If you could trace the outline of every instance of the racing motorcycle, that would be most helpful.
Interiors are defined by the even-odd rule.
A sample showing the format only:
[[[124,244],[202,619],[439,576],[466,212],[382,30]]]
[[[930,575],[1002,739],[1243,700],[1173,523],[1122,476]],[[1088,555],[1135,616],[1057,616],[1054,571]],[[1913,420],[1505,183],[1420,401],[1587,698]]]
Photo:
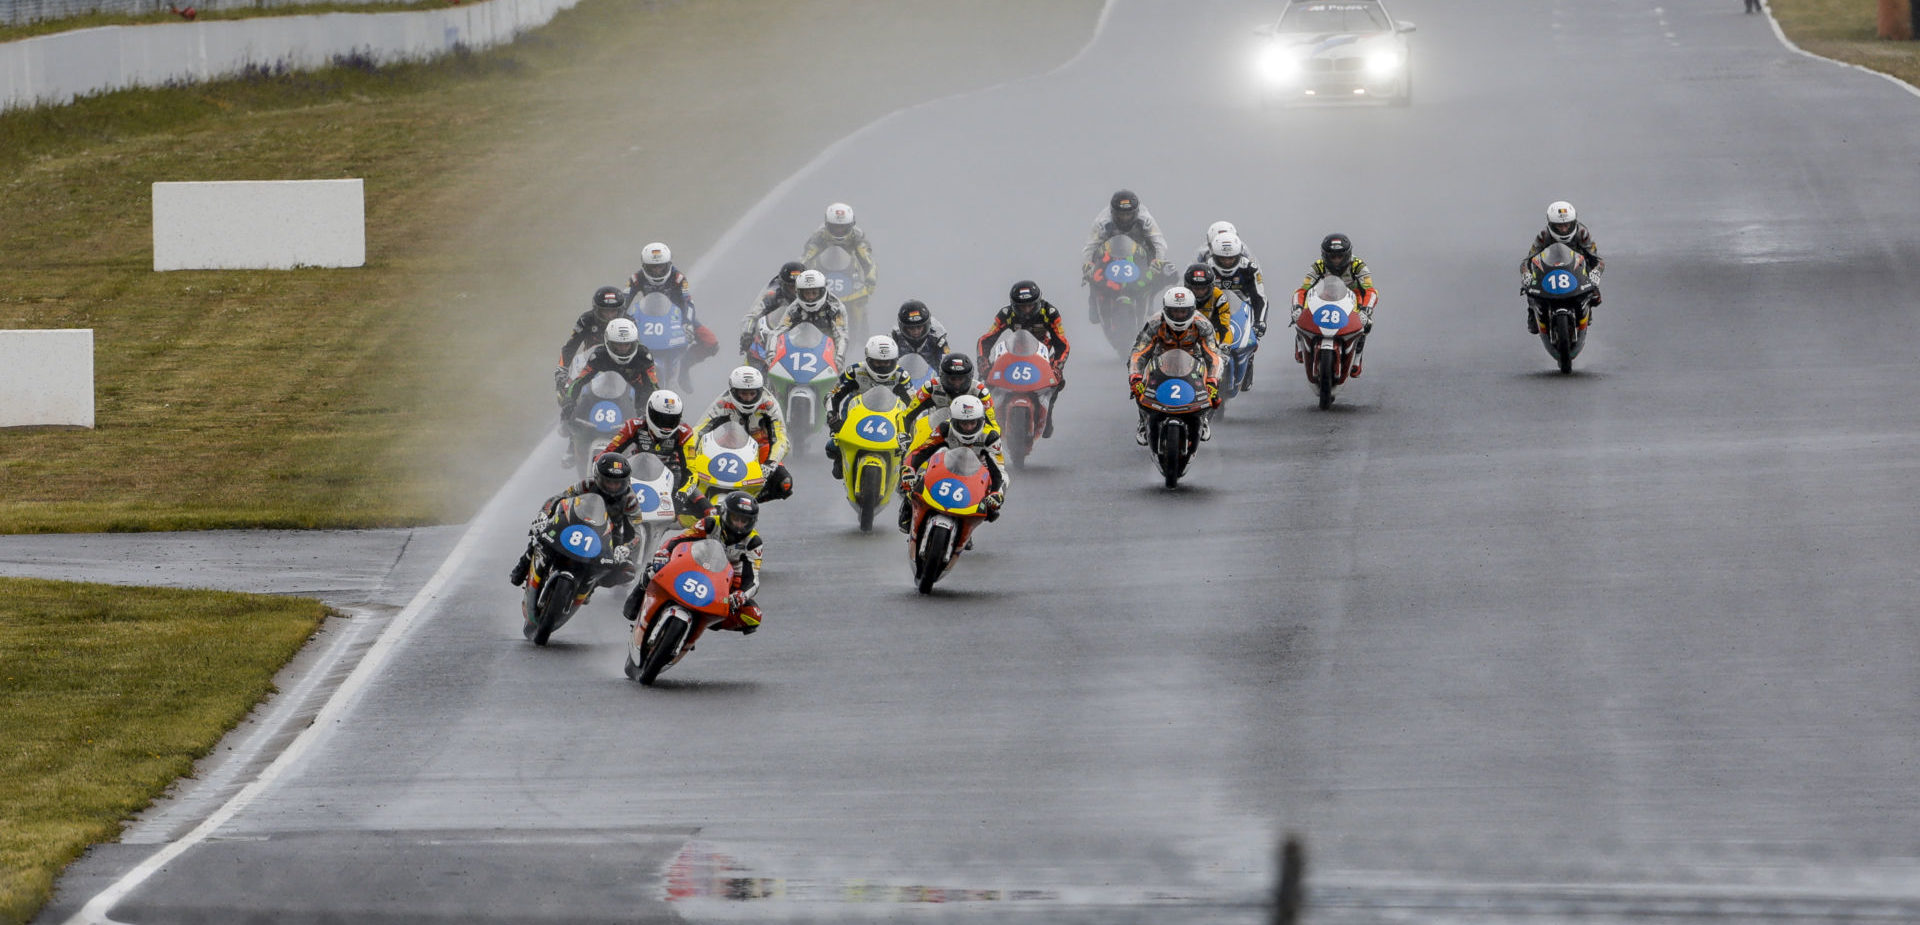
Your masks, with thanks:
[[[690,493],[704,499],[705,503],[692,505],[703,509],[684,513],[680,519],[683,526],[691,527],[710,505],[729,492],[739,490],[757,496],[764,486],[770,467],[761,461],[759,442],[738,421],[728,421],[704,435],[689,449]]]
[[[796,451],[803,447],[808,436],[824,426],[825,399],[839,379],[838,358],[834,353],[835,343],[819,327],[807,322],[802,322],[781,333],[766,331],[769,385],[783,408]]]
[[[1555,243],[1530,261],[1531,281],[1527,291],[1530,307],[1536,315],[1542,343],[1565,375],[1572,372],[1574,360],[1583,349],[1597,289],[1589,274],[1585,257],[1564,244]]]
[[[1192,354],[1184,350],[1169,350],[1157,356],[1147,371],[1144,381],[1145,391],[1137,397],[1138,404],[1148,412],[1149,446],[1168,489],[1176,488],[1199,444],[1200,416],[1212,406],[1204,385],[1206,372]]]
[[[605,500],[598,493],[591,493],[561,500],[554,511],[535,530],[535,551],[529,569],[522,600],[523,636],[539,646],[546,646],[551,634],[565,624],[588,600],[600,580],[610,572],[630,566],[632,545],[609,547],[611,524]]]
[[[630,480],[631,490],[639,501],[641,514],[633,520],[637,536],[633,547],[640,554],[649,553],[667,539],[679,524],[674,495],[675,475],[659,457],[649,453],[635,453],[629,457],[632,467]]]
[[[997,338],[988,356],[988,371],[986,381],[1014,469],[1023,468],[1027,457],[1048,423],[1048,393],[1060,384],[1052,364],[1050,350],[1028,331],[1018,330]]]
[[[826,276],[828,293],[840,300],[847,310],[849,331],[856,333],[865,333],[867,320],[867,305],[873,292],[871,283],[852,253],[842,247],[835,245],[824,249],[807,268],[818,270]]]
[[[1132,237],[1122,234],[1109,239],[1101,249],[1090,284],[1092,300],[1104,333],[1114,350],[1123,358],[1130,355],[1135,339],[1148,316],[1150,297],[1162,287],[1157,286],[1158,268]]]
[[[908,390],[910,394],[915,393],[934,379],[934,373],[932,367],[924,357],[917,353],[905,353],[900,360],[900,366],[909,383]]]
[[[1317,392],[1320,408],[1324,410],[1332,405],[1336,388],[1348,379],[1355,355],[1355,346],[1364,331],[1364,316],[1356,308],[1356,297],[1340,280],[1330,277],[1323,280],[1310,294],[1306,304],[1295,322],[1296,336],[1295,359],[1303,365],[1309,383]]]
[[[639,330],[641,342],[653,358],[660,382],[677,380],[677,386],[683,393],[691,391],[690,370],[684,362],[691,342],[691,333],[683,322],[679,310],[665,293],[649,293],[632,306],[631,314]]]
[[[883,386],[875,386],[864,393],[849,406],[845,419],[835,436],[843,462],[844,482],[848,500],[858,513],[861,532],[871,532],[875,514],[886,506],[895,489],[903,454],[899,434],[906,409],[894,392]]]
[[[567,437],[572,440],[579,476],[585,479],[594,460],[610,441],[623,423],[635,416],[636,405],[632,388],[617,372],[604,371],[595,375],[576,396]]]
[[[1243,382],[1251,370],[1253,359],[1259,344],[1259,338],[1255,329],[1254,314],[1248,301],[1238,293],[1230,290],[1227,294],[1231,307],[1227,339],[1220,345],[1225,367],[1221,388],[1221,404],[1217,413],[1224,416],[1228,401],[1239,394]]]
[[[625,676],[651,687],[660,673],[678,663],[688,653],[707,628],[729,617],[733,570],[723,546],[717,539],[707,538],[679,545],[647,584],[625,663]]]
[[[920,477],[918,490],[914,497],[912,527],[908,549],[919,593],[930,594],[937,580],[947,572],[967,545],[974,531],[988,516],[981,506],[991,486],[991,477],[978,451],[973,448],[955,446],[933,455]]]

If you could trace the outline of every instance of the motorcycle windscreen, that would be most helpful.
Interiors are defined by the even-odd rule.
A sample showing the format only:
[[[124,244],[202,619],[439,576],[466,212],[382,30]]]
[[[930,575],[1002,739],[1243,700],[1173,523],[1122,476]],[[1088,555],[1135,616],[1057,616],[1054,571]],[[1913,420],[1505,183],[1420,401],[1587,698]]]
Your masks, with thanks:
[[[852,267],[854,262],[852,254],[844,248],[837,246],[831,246],[821,253],[818,258],[819,269],[826,272],[848,272]]]
[[[1536,258],[1540,266],[1547,268],[1558,268],[1581,269],[1584,263],[1583,257],[1566,244],[1556,243],[1546,249]]]
[[[663,293],[650,293],[642,299],[635,309],[635,315],[656,318],[667,318],[672,316],[674,312],[674,306],[670,298]]]
[[[589,384],[589,389],[593,396],[602,400],[617,401],[627,396],[630,386],[618,373],[611,371],[603,371],[596,374]]]
[[[1351,297],[1351,292],[1341,279],[1329,275],[1319,282],[1313,292],[1313,297],[1317,302],[1339,304]]]
[[[1137,262],[1139,244],[1130,235],[1121,234],[1107,240],[1104,246],[1104,253],[1108,260],[1124,260]]]
[[[901,368],[911,382],[920,383],[927,381],[932,376],[932,368],[922,355],[915,353],[908,353],[903,356],[900,361]]]
[[[672,487],[671,477],[661,459],[650,453],[638,453],[629,457],[633,470],[630,479],[631,489],[640,502],[642,514],[652,514],[662,509],[662,490],[670,491]]]
[[[757,453],[758,449],[757,443],[743,425],[736,421],[728,421],[710,433],[705,439],[718,451],[742,453],[750,450]]]
[[[697,567],[711,575],[719,575],[730,569],[724,546],[719,541],[712,538],[704,538],[691,544],[690,555]]]
[[[949,447],[942,452],[942,464],[950,474],[963,478],[969,478],[980,472],[985,466],[976,450],[966,447]]]
[[[883,414],[888,414],[894,411],[900,404],[897,395],[888,387],[876,385],[862,393],[859,403],[866,408],[876,413]]]
[[[816,326],[809,322],[801,322],[788,330],[785,335],[789,349],[815,351],[819,350],[826,339],[826,335]]]
[[[570,498],[569,511],[575,521],[603,533],[608,529],[610,523],[608,510],[604,499],[598,492],[594,492]]]
[[[665,466],[659,457],[650,453],[636,453],[629,457],[632,468],[631,482],[651,483],[660,479],[666,472]]]

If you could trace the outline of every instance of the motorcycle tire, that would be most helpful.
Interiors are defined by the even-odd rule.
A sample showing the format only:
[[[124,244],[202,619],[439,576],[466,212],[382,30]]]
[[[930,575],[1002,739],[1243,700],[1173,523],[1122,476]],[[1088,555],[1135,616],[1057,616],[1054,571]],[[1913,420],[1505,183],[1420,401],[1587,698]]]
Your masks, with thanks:
[[[1562,374],[1571,374],[1573,367],[1573,341],[1574,335],[1571,315],[1563,312],[1555,314],[1552,322],[1553,334],[1554,355]]]
[[[688,631],[688,624],[683,620],[661,614],[655,618],[662,622],[649,646],[644,647],[643,658],[637,679],[642,686],[652,686],[660,674],[673,660],[678,653]]]
[[[1017,470],[1024,470],[1026,459],[1031,450],[1034,436],[1032,410],[1024,406],[1017,406],[1009,409],[1009,416],[1005,432],[1011,457],[1010,461],[1013,468]]]
[[[881,493],[884,477],[881,473],[882,467],[864,465],[865,456],[855,463],[853,473],[859,483],[856,492],[860,530],[864,533],[871,533],[875,516],[881,506]]]
[[[1319,406],[1321,410],[1329,409],[1333,403],[1338,357],[1338,352],[1316,351],[1316,362],[1320,364],[1319,373],[1319,380],[1317,384]],[[1326,362],[1329,356],[1334,358],[1332,363]]]
[[[544,587],[532,640],[536,646],[546,646],[552,633],[559,624],[567,608],[571,607],[576,591],[576,576],[563,571],[556,571],[548,579]]]
[[[921,542],[918,575],[918,591],[924,595],[930,594],[944,567],[946,554],[952,543],[948,526],[943,523],[928,528]]]
[[[1184,473],[1188,440],[1186,422],[1178,420],[1167,420],[1161,425],[1158,446],[1158,462],[1167,489],[1176,489],[1180,478]]]

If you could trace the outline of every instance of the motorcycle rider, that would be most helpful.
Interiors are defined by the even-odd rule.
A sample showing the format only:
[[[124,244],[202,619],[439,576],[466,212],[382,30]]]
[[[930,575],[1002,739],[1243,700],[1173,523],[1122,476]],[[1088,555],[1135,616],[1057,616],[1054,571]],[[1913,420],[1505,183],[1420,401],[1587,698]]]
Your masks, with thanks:
[[[818,270],[806,270],[796,278],[795,297],[770,324],[769,328],[776,337],[800,323],[811,323],[832,338],[835,362],[845,362],[848,346],[848,314],[842,302],[827,292],[825,275]]]
[[[717,334],[698,320],[687,277],[673,263],[670,249],[662,242],[652,242],[642,248],[642,267],[629,279],[628,302],[633,303],[649,295],[659,293],[667,295],[680,313],[682,322],[692,334],[682,365],[681,385],[688,385],[687,369],[718,353]]]
[[[902,355],[917,354],[927,361],[929,368],[937,367],[942,357],[950,351],[946,329],[933,315],[925,303],[917,299],[909,299],[901,304],[897,314],[897,325],[890,335],[900,349]]]
[[[739,366],[730,373],[728,389],[715,399],[690,439],[697,445],[707,434],[729,422],[739,423],[760,444],[759,461],[770,468],[758,497],[762,501],[780,500],[792,496],[793,480],[783,461],[791,449],[783,414],[778,401],[766,390],[763,373],[751,366]]]
[[[889,388],[903,404],[912,401],[908,380],[900,366],[900,351],[894,341],[886,335],[873,335],[865,344],[864,361],[851,365],[842,375],[826,402],[827,432],[836,435],[845,422],[852,403],[876,386]],[[825,452],[831,463],[832,478],[843,479],[843,461],[838,440],[825,440]]]
[[[596,584],[602,587],[625,583],[634,577],[631,545],[638,535],[633,520],[641,515],[640,502],[631,489],[632,466],[627,457],[617,453],[606,453],[595,460],[591,476],[569,487],[546,501],[530,527],[528,547],[510,571],[509,580],[514,587],[523,586],[538,548],[538,537],[544,531],[563,500],[598,493],[606,503],[609,521],[608,547],[618,567],[603,574]]]
[[[636,406],[644,404],[658,385],[656,368],[649,352],[640,342],[637,325],[629,318],[618,318],[608,324],[601,344],[590,352],[581,371],[560,393],[560,414],[563,433],[568,436],[561,465],[568,468],[576,464],[573,435],[573,409],[587,383],[600,373],[610,371],[617,374],[634,390]]]
[[[1209,440],[1211,409],[1219,406],[1218,378],[1222,365],[1211,324],[1199,316],[1193,293],[1183,286],[1167,289],[1162,298],[1163,309],[1146,323],[1137,338],[1129,363],[1129,384],[1136,402],[1147,394],[1146,372],[1161,354],[1173,350],[1182,350],[1192,354],[1204,372],[1204,383],[1210,403],[1209,410],[1200,415],[1200,440]],[[1136,440],[1142,447],[1148,444],[1148,413],[1146,407],[1138,407],[1139,418]]]
[[[1238,236],[1237,227],[1232,223],[1224,220],[1215,222],[1208,227],[1206,234],[1205,242],[1197,250],[1192,262],[1201,263],[1206,262],[1211,254],[1213,240],[1222,234],[1233,234]],[[1249,262],[1257,263],[1250,250],[1247,249],[1242,241],[1242,255]]]
[[[997,427],[991,423],[986,406],[977,398],[964,395],[953,400],[949,418],[933,429],[929,439],[916,446],[903,463],[900,479],[902,500],[898,524],[902,533],[911,533],[915,497],[925,464],[940,450],[956,446],[975,448],[989,473],[989,491],[980,504],[988,522],[997,520],[1004,501],[1007,482],[1004,466],[995,447],[1001,436]]]
[[[1182,275],[1183,285],[1194,296],[1199,316],[1212,326],[1224,361],[1225,354],[1231,340],[1231,304],[1224,292],[1217,284],[1216,277],[1211,266],[1205,263],[1195,263],[1188,266]]]
[[[1146,251],[1154,267],[1165,273],[1172,273],[1168,243],[1158,224],[1131,190],[1121,189],[1111,195],[1109,205],[1095,218],[1087,244],[1083,249],[1082,285],[1090,285],[1096,270],[1096,262],[1106,241],[1123,234],[1130,236]],[[1097,294],[1089,294],[1089,319],[1096,324],[1100,322]]]
[[[658,389],[648,398],[643,415],[627,420],[615,434],[603,453],[621,453],[631,459],[636,454],[654,455],[674,476],[674,502],[677,513],[690,513],[696,508],[695,501],[683,496],[692,481],[685,448],[692,435],[692,427],[683,422],[684,402],[676,392],[668,389]]]
[[[823,225],[808,238],[804,246],[801,261],[808,266],[813,266],[818,257],[828,249],[837,246],[847,250],[854,258],[865,278],[869,292],[877,286],[877,269],[868,239],[862,230],[855,227],[855,214],[850,204],[836,202],[826,207]]]
[[[619,288],[608,286],[597,289],[590,302],[590,309],[580,315],[568,340],[563,344],[554,377],[556,391],[564,390],[570,381],[570,368],[577,351],[591,343],[598,343],[603,339],[606,326],[625,312],[628,302]]]
[[[1063,318],[1055,307],[1043,299],[1038,285],[1030,280],[1020,280],[1010,288],[1008,305],[999,310],[989,328],[978,340],[976,347],[980,370],[988,369],[988,352],[1003,333],[1015,330],[1026,330],[1050,350],[1050,361],[1059,385],[1047,391],[1047,421],[1042,437],[1047,439],[1053,435],[1053,406],[1065,385],[1064,369],[1071,348],[1065,335]]]
[[[760,506],[754,497],[746,492],[734,491],[724,496],[718,504],[693,526],[670,539],[655,552],[640,582],[623,604],[623,614],[629,623],[636,621],[648,587],[656,573],[670,561],[673,551],[682,544],[713,538],[721,543],[733,571],[732,588],[728,597],[729,616],[713,628],[750,635],[760,627],[764,614],[754,600],[760,585],[762,539],[755,529]],[[690,641],[687,652],[693,648]]]
[[[1527,295],[1533,283],[1532,260],[1556,243],[1565,245],[1586,258],[1589,278],[1595,285],[1590,305],[1596,306],[1601,303],[1601,296],[1596,284],[1606,264],[1598,252],[1597,245],[1587,227],[1578,220],[1574,206],[1568,201],[1554,201],[1547,209],[1547,227],[1537,234],[1525,259],[1521,262],[1522,284],[1521,288],[1523,296]],[[1538,319],[1540,314],[1534,300],[1529,296],[1527,300],[1527,327],[1529,334],[1539,335]],[[1589,324],[1593,312],[1589,309]]]
[[[998,428],[990,392],[983,383],[976,379],[974,362],[964,354],[955,352],[943,357],[939,365],[935,367],[935,377],[916,392],[903,419],[900,438],[903,449],[909,447],[916,420],[921,415],[948,408],[951,402],[961,397],[971,395],[983,403],[989,426],[997,432]]]
[[[806,270],[806,266],[797,260],[786,262],[772,278],[765,289],[743,319],[741,330],[739,352],[745,357],[758,334],[761,321],[771,316],[792,302],[795,297],[795,283],[799,275]]]
[[[1360,376],[1362,350],[1373,325],[1375,308],[1378,298],[1369,270],[1364,261],[1354,255],[1351,240],[1345,235],[1337,232],[1326,235],[1321,244],[1321,258],[1311,265],[1294,297],[1290,321],[1296,323],[1305,304],[1308,293],[1322,280],[1330,276],[1339,279],[1354,295],[1357,310],[1363,315],[1363,331],[1356,340],[1350,376]]]

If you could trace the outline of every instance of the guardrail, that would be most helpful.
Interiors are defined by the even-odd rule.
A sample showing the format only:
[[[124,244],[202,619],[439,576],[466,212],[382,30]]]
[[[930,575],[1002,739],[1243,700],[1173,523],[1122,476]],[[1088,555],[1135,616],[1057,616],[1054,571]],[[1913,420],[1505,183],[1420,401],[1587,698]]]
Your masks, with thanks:
[[[87,0],[0,0],[0,24],[15,25],[100,13],[139,15],[168,11],[170,6],[203,10],[222,10],[290,7],[325,2],[329,0],[172,0]],[[354,0],[365,3],[400,3],[408,0]]]
[[[77,97],[119,89],[203,81],[241,74],[250,68],[305,70],[322,68],[347,55],[385,63],[433,58],[461,47],[477,50],[512,41],[519,33],[546,24],[561,10],[575,6],[580,0],[485,0],[440,10],[380,13],[329,13],[158,25],[112,26],[63,32],[0,44],[0,110],[38,104],[65,104]]]

